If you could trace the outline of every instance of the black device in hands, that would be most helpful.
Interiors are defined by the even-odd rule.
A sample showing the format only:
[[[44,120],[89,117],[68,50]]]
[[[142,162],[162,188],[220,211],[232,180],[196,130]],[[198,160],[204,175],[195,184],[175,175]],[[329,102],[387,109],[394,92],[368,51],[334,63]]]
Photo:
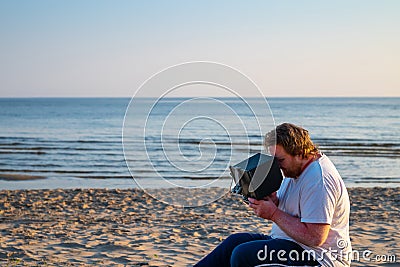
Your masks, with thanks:
[[[245,202],[248,203],[248,198],[250,197],[259,200],[278,190],[282,182],[283,177],[277,161],[273,156],[260,153],[257,153],[249,158],[233,166],[230,166],[230,172],[235,184],[231,191],[236,194],[241,194]]]

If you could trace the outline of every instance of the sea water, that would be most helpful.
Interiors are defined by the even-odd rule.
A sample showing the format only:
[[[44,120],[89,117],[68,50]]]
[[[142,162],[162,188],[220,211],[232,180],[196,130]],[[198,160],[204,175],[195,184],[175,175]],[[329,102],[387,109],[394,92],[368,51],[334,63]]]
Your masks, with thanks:
[[[150,188],[165,187],[160,181],[160,176],[179,186],[201,186],[213,180],[215,186],[225,186],[230,180],[228,167],[244,159],[249,155],[263,150],[263,137],[266,131],[273,127],[271,121],[276,124],[290,122],[308,129],[313,140],[318,146],[334,163],[348,186],[400,186],[400,98],[268,98],[269,110],[265,110],[265,100],[257,98],[247,99],[248,105],[243,105],[243,100],[232,98],[168,98],[161,101],[151,98],[135,99],[134,114],[125,117],[130,98],[1,98],[0,103],[0,175],[18,175],[39,176],[46,179],[15,181],[0,180],[0,189],[100,187],[146,187]],[[123,125],[136,129],[123,138]],[[250,107],[260,108],[266,112],[255,113]],[[131,177],[140,179],[139,186]],[[150,114],[146,108],[152,106]]]

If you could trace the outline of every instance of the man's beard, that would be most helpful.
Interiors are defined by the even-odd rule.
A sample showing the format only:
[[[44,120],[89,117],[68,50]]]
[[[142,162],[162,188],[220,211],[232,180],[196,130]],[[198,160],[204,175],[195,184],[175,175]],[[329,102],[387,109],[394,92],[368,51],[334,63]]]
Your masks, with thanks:
[[[299,165],[293,165],[289,167],[291,168],[282,169],[284,176],[290,178],[296,178],[300,176],[302,169],[301,164],[297,164]]]

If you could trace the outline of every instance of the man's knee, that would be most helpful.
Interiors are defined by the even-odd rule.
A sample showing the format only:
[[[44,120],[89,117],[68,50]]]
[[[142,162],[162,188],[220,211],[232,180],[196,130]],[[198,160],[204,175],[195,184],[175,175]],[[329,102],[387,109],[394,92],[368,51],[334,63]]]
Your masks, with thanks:
[[[232,252],[230,260],[231,267],[233,267],[240,266],[239,262],[241,261],[241,256],[244,254],[241,254],[239,246],[237,246]]]
[[[248,246],[250,245],[245,243],[235,247],[231,255],[230,262],[232,267],[236,267],[249,266],[250,262],[254,256],[251,250],[251,246]]]
[[[236,234],[232,234],[225,239],[221,244],[221,246],[225,249],[230,252],[237,246],[243,243],[245,243],[253,240],[250,234],[248,233],[234,233]]]

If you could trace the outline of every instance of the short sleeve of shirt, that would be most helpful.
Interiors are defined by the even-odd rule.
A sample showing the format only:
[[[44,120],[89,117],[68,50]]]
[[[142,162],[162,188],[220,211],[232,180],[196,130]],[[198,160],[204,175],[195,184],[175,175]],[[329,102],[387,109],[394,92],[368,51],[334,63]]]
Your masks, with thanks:
[[[303,177],[304,181],[301,189],[300,208],[300,212],[301,222],[308,223],[322,223],[331,224],[335,208],[336,200],[334,187],[330,184],[329,177],[324,177],[324,175],[319,164],[315,164]]]

